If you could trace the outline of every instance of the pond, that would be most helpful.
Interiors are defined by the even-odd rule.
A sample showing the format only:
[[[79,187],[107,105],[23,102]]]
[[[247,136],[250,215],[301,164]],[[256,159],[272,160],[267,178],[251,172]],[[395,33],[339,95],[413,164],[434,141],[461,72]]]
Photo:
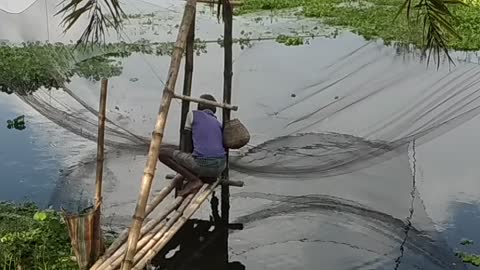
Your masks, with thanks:
[[[478,137],[480,96],[477,77],[480,67],[463,54],[455,54],[457,66],[442,64],[439,70],[428,68],[417,53],[366,40],[353,34],[325,27],[314,20],[300,19],[291,16],[273,17],[266,13],[235,18],[235,37],[272,37],[249,45],[236,44],[234,54],[233,103],[241,108],[234,115],[247,125],[252,135],[251,146],[233,153],[231,178],[245,181],[245,188],[232,189],[230,221],[244,224],[244,230],[229,232],[228,258],[247,269],[467,269],[453,254],[463,237],[480,243],[480,235],[475,231],[480,225],[479,191],[477,181],[480,143]],[[100,83],[76,75],[67,83],[68,91],[39,89],[29,96],[0,94],[0,121],[5,127],[1,129],[0,169],[4,172],[0,200],[32,200],[43,206],[78,207],[88,201],[92,193],[95,173],[95,110],[98,106]],[[107,156],[105,162],[105,225],[116,229],[128,226],[132,215],[146,158],[146,143],[153,127],[170,57],[145,53],[133,53],[117,60],[121,62],[121,75],[110,79],[107,106]],[[157,42],[173,41],[181,14],[182,1],[131,1],[125,1],[126,11],[132,15],[122,34],[109,34],[108,41],[134,42],[141,39]],[[208,92],[220,98],[223,84],[223,49],[215,42],[222,34],[222,27],[208,6],[202,6],[197,19],[197,38],[210,41],[195,59],[193,96]],[[69,42],[79,30],[63,35],[54,16],[33,32],[30,26],[33,21],[44,21],[45,13],[54,14],[55,5],[38,1],[21,14],[0,14],[8,27],[0,29],[0,39],[15,43],[29,41]],[[175,144],[178,139],[180,105],[174,100],[169,114],[165,140]],[[275,41],[275,36],[294,34],[317,36],[301,46],[286,46]],[[19,131],[7,128],[6,121],[25,114],[27,130]],[[159,190],[165,183],[166,168],[159,166],[153,190]],[[211,210],[205,205],[194,218],[208,218]],[[202,255],[207,261],[215,258],[216,251]],[[475,244],[470,251],[480,252]],[[177,92],[183,87],[179,78]]]

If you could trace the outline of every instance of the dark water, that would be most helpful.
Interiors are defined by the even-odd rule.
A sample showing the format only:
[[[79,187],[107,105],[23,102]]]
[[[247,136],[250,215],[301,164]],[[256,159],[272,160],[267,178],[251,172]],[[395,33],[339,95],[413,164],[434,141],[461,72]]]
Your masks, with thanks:
[[[319,38],[302,47],[286,47],[271,41],[260,42],[247,49],[235,48],[234,102],[241,108],[234,116],[245,122],[252,134],[252,143],[247,149],[233,153],[231,178],[245,181],[246,187],[232,190],[230,222],[243,224],[243,230],[231,230],[225,246],[225,230],[206,222],[212,212],[207,204],[170,244],[172,249],[158,256],[156,263],[163,269],[465,269],[453,255],[463,237],[479,242],[480,236],[476,231],[480,224],[478,180],[479,119],[478,65],[459,62],[456,67],[443,66],[439,71],[427,69],[415,54],[404,54],[375,42],[368,42],[350,33],[343,33],[335,39]],[[3,172],[0,199],[20,201],[27,199],[46,205],[76,207],[91,198],[95,172],[95,110],[98,100],[99,84],[75,77],[68,86],[72,92],[39,90],[31,97],[0,96],[0,124],[23,113],[27,118],[27,131],[1,129],[0,168]],[[105,167],[105,225],[117,229],[128,225],[135,205],[146,154],[144,140],[150,134],[158,107],[162,82],[169,63],[168,57],[133,55],[123,61],[123,74],[110,80],[107,115],[110,119]],[[174,35],[166,34],[179,18],[180,3],[172,1],[128,2],[131,12],[157,12],[158,30],[134,21],[126,27],[124,40],[143,38],[157,41],[172,40]],[[12,28],[0,29],[0,38],[16,41],[42,39],[67,41],[72,37],[62,36],[54,19],[34,32],[27,27],[27,21],[40,18],[45,12],[45,6],[38,4],[19,15],[1,15]],[[195,58],[194,96],[206,91],[221,97],[223,49],[212,43],[206,53]],[[317,21],[289,19],[270,20],[268,14],[236,19],[236,35],[251,28],[254,34],[281,33],[319,25]],[[199,37],[214,40],[221,34],[222,27],[206,8],[198,19]],[[165,141],[173,143],[177,142],[179,106],[174,101],[169,116]],[[167,170],[160,165],[153,190],[161,189]],[[480,252],[476,245],[470,251]]]

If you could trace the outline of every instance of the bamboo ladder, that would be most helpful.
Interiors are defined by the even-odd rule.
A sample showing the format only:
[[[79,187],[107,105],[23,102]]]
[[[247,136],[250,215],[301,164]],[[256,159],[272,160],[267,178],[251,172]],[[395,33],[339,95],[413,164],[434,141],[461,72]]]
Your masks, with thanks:
[[[172,56],[165,86],[163,92],[161,105],[152,137],[137,204],[130,229],[124,230],[104,254],[90,269],[94,270],[117,269],[127,270],[134,269],[143,269],[197,210],[201,205],[214,191],[217,186],[222,182],[222,223],[228,225],[229,198],[229,185],[236,186],[243,186],[242,182],[228,181],[228,165],[221,179],[212,184],[204,184],[198,192],[184,197],[176,197],[172,203],[164,208],[161,213],[154,217],[143,225],[144,221],[171,192],[179,186],[183,177],[178,175],[152,199],[148,206],[147,203],[156,169],[157,161],[170,105],[173,98],[182,99],[181,131],[184,127],[185,121],[189,108],[189,102],[193,102],[212,105],[223,109],[223,122],[230,120],[230,110],[238,110],[237,106],[230,105],[231,97],[232,57],[232,7],[228,0],[223,0],[223,12],[225,24],[225,43],[224,96],[223,103],[213,102],[208,100],[190,97],[193,74],[194,35],[195,27],[196,0],[186,0],[185,9]],[[179,70],[181,59],[184,52],[186,52],[185,73],[183,95],[176,95],[174,91]],[[178,167],[179,172],[188,178],[194,176]],[[224,227],[227,231],[229,226]]]

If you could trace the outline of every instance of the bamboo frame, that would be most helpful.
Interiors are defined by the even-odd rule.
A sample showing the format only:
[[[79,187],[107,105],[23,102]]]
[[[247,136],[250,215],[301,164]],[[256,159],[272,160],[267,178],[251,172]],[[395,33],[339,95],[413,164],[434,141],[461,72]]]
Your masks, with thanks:
[[[103,265],[105,261],[109,259],[120,247],[124,245],[129,233],[129,229],[128,228],[123,231],[120,234],[114,242],[110,246],[105,253],[89,270],[94,270],[99,269],[99,267]],[[162,189],[155,197],[150,203],[147,207],[146,212],[146,217],[150,215],[150,214],[166,197],[174,188],[176,184],[182,177],[177,175],[170,183],[170,184]]]
[[[145,234],[149,233],[153,229],[170,214],[176,209],[177,209],[184,200],[184,197],[179,197],[170,205],[158,216],[148,222],[143,226],[141,231],[142,239],[144,238]],[[118,266],[121,262],[121,255],[123,255],[126,248],[125,239],[123,241],[107,259],[103,261],[100,265],[95,268],[91,268],[91,270],[95,269],[99,270],[103,269],[107,269],[108,265],[111,265],[118,261]],[[138,245],[141,246],[141,244]]]
[[[188,204],[189,201],[188,196],[186,200],[184,197],[178,197],[169,208],[160,216],[148,222],[142,229],[142,236],[137,246],[139,250],[142,250],[151,240],[154,236],[164,228],[167,223],[166,218],[171,213],[175,210],[180,211],[175,209],[180,209],[183,205]],[[100,268],[97,270],[104,270],[117,269],[120,265],[122,257],[125,251],[126,245],[123,245],[112,257],[112,259],[108,258],[110,259],[102,266],[105,268]],[[138,252],[134,255],[137,256]]]
[[[211,195],[215,188],[219,185],[220,181],[217,181],[216,183],[209,185],[203,185],[202,189],[200,190],[181,216],[175,220],[171,227],[168,228],[165,233],[152,248],[150,248],[143,258],[135,264],[134,270],[142,270],[151,259],[162,249],[175,234],[198,209],[205,200]]]
[[[169,109],[173,96],[182,56],[185,49],[186,38],[194,17],[196,10],[196,0],[187,0],[182,20],[172,56],[166,83],[163,91],[162,100],[151,142],[147,162],[142,179],[142,183],[136,208],[133,217],[133,221],[129,233],[128,244],[121,268],[123,270],[130,270],[132,266],[141,229],[145,216],[145,211],[152,183],[155,173],[160,149]]]
[[[202,104],[210,105],[224,109],[229,110],[237,111],[238,110],[238,106],[231,105],[226,103],[220,103],[204,99],[191,97],[190,96],[180,95],[174,95],[174,98],[183,100],[184,101],[190,101]]]

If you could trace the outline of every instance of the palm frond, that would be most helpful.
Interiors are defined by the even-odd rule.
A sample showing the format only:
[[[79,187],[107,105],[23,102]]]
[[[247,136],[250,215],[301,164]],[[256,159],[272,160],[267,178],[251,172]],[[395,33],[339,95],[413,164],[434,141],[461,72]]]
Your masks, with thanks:
[[[459,0],[405,0],[398,13],[397,16],[405,9],[408,20],[414,12],[423,23],[422,33],[423,39],[423,51],[428,53],[427,63],[429,63],[431,58],[431,54],[434,53],[437,64],[437,68],[439,67],[442,53],[446,56],[449,62],[453,64],[453,60],[450,55],[448,45],[449,38],[461,38],[452,26],[452,22],[456,19],[449,9],[449,5],[455,5],[460,4],[464,5],[464,3]]]
[[[122,26],[122,18],[125,14],[120,5],[119,0],[63,0],[61,4],[65,4],[56,15],[60,14],[64,15],[62,22],[65,32],[69,31],[77,22],[82,16],[89,16],[88,24],[76,44],[82,44],[104,42],[105,40],[105,33],[108,28],[112,28],[116,31],[120,30]]]

